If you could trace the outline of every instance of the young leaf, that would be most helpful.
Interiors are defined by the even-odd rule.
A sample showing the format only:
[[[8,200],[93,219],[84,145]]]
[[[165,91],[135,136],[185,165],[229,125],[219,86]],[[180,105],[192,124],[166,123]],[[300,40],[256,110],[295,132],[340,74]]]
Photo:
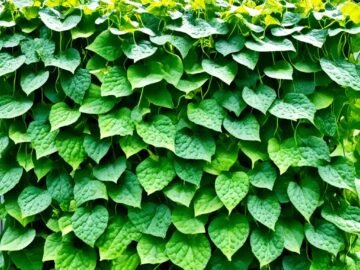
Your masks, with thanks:
[[[223,207],[223,203],[221,201],[217,196],[214,190],[209,188],[205,188],[198,191],[196,196],[194,199],[194,211],[195,217],[202,215],[211,213],[216,211]]]
[[[96,137],[90,135],[86,135],[84,139],[84,144],[83,142],[84,149],[87,155],[99,164],[100,160],[105,156],[109,149],[111,145],[111,141],[108,139],[101,140],[96,138]]]
[[[283,238],[284,240],[284,247],[288,250],[300,254],[300,251],[302,243],[304,239],[304,230],[303,225],[299,222],[295,220],[281,220],[281,219],[277,222],[276,227],[276,229]]]
[[[182,182],[178,181],[172,183],[166,187],[165,187],[163,191],[166,196],[167,197],[171,200],[178,203],[187,206],[188,208],[195,194],[196,190],[196,186]]]
[[[60,32],[67,31],[77,26],[77,25],[81,20],[82,14],[80,10],[78,9],[74,9],[69,15],[69,13],[65,16],[55,9],[44,8],[46,9],[41,9],[39,12],[39,16],[42,22],[50,29],[54,31]]]

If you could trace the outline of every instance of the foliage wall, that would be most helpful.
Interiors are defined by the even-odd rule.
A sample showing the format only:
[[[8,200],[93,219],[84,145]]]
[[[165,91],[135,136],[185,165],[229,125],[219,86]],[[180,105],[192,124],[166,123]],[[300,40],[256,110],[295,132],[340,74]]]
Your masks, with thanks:
[[[0,8],[0,193],[3,197],[0,209],[4,227],[0,243],[0,268],[28,270],[55,269],[82,270],[105,269],[174,269],[197,270],[283,269],[287,270],[360,269],[360,239],[359,176],[360,78],[360,7],[356,2],[308,0],[294,1],[170,1],[101,1],[53,0],[43,1],[2,1]]]

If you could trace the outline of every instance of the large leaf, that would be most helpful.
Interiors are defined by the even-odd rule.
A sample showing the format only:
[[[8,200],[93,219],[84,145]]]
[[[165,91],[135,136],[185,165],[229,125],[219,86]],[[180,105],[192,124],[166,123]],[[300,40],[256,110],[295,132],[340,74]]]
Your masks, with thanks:
[[[260,111],[265,115],[267,111],[270,107],[276,98],[276,94],[274,90],[268,86],[264,85],[260,85],[254,90],[251,89],[245,86],[242,92],[242,97],[245,102],[250,106]]]
[[[92,43],[86,47],[87,49],[94,52],[104,58],[108,61],[113,61],[120,57],[122,54],[121,44],[120,39],[107,30],[104,31],[98,35]]]
[[[60,82],[65,94],[69,97],[75,102],[79,104],[81,104],[85,96],[85,94],[91,83],[91,76],[89,72],[85,69],[78,68],[74,74],[64,72],[61,76],[60,81]]]
[[[80,64],[81,60],[79,52],[75,49],[74,48],[70,48],[63,51],[61,51],[59,55],[53,56],[46,58],[45,59],[44,64],[45,62],[45,66],[54,66],[67,71],[74,73],[77,68]]]
[[[66,103],[62,102],[53,105],[51,108],[49,116],[49,121],[51,125],[51,131],[57,130],[61,127],[72,125],[74,123],[79,119],[81,114],[77,109],[73,109],[69,107]]]
[[[32,243],[35,238],[36,234],[36,233],[35,229],[24,228],[18,225],[14,226],[11,226],[6,229],[2,236],[0,243],[0,250],[3,251],[14,251],[21,250],[25,248]]]
[[[41,189],[33,186],[28,186],[21,192],[18,198],[18,203],[23,217],[27,217],[30,216],[35,215],[42,212],[47,209],[50,205],[52,200],[50,193],[46,190]]]
[[[75,9],[72,13],[68,14],[65,15],[54,9],[42,9],[39,13],[40,18],[45,25],[50,29],[59,32],[67,31],[75,27],[80,22],[82,15],[81,17],[81,12],[79,9]]]
[[[137,251],[140,257],[142,265],[143,264],[160,264],[169,260],[169,259],[166,253],[166,241],[160,238],[145,235],[143,236],[142,236],[137,245]]]
[[[230,85],[233,80],[234,80],[237,73],[238,69],[237,63],[225,60],[225,59],[221,60],[217,60],[203,59],[202,62],[202,66],[205,72],[221,80],[227,84]]]
[[[4,76],[5,75],[13,72],[19,69],[24,63],[26,59],[27,58],[23,55],[16,57],[14,57],[8,53],[3,52],[1,53],[0,54],[0,76]]]
[[[32,106],[33,106],[33,102],[31,99],[22,97],[18,97],[16,98],[11,96],[5,95],[1,95],[0,98],[0,119],[7,119],[17,117],[22,115],[29,111]]]
[[[47,81],[49,77],[49,71],[43,70],[39,70],[41,71],[33,72],[28,70],[24,70],[21,75],[20,82],[21,87],[23,90],[27,95],[31,94],[31,93],[44,85]]]
[[[101,86],[101,95],[104,96],[112,96],[119,97],[128,96],[132,94],[132,91],[130,83],[127,78],[125,70],[123,68],[116,66],[115,66],[111,68],[109,72],[105,74],[102,85]]]

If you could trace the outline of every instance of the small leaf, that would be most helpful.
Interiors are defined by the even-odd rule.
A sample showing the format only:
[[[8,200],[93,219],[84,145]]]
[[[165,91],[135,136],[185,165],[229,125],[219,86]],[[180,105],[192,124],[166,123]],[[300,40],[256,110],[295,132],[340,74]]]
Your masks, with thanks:
[[[213,98],[224,108],[231,112],[232,112],[238,117],[241,113],[246,107],[246,104],[241,96],[241,92],[237,91],[219,90],[214,93]]]
[[[131,118],[131,112],[128,108],[124,107],[119,110],[106,114],[100,115],[98,121],[99,121],[99,125],[101,138],[111,137],[117,135],[124,136],[133,134],[134,124]]]
[[[281,219],[277,222],[276,227],[276,229],[283,238],[284,240],[284,245],[287,250],[300,254],[300,251],[302,243],[304,239],[304,229],[302,224],[296,220],[281,220]]]
[[[162,64],[160,62],[156,62],[150,61],[152,62],[145,62],[144,64],[140,64],[138,63],[130,66],[127,70],[127,76],[130,83],[132,87],[132,89],[138,88],[142,88],[148,85],[150,85],[159,82],[163,80],[164,76],[162,68]]]
[[[95,270],[97,257],[95,250],[87,246],[78,247],[74,245],[70,242],[62,243],[61,247],[55,259],[55,268],[60,270],[65,269],[90,270]]]
[[[274,79],[285,80],[292,80],[293,78],[293,70],[292,65],[285,61],[279,61],[274,64],[275,65],[269,66],[264,68],[264,71],[265,75],[269,77]]]
[[[266,161],[267,162],[257,162],[255,166],[248,174],[250,182],[253,186],[260,188],[265,188],[271,190],[273,190],[274,184],[277,177],[277,172],[276,170],[270,162]]]
[[[252,70],[254,70],[258,61],[259,57],[259,53],[255,51],[247,50],[245,50],[238,53],[232,55],[233,60],[242,65]]]
[[[260,126],[256,119],[253,115],[249,114],[244,117],[240,120],[238,120],[232,117],[226,117],[223,124],[225,129],[233,136],[241,140],[248,141],[260,141]]]
[[[181,159],[177,158],[174,162],[174,166],[177,176],[184,181],[191,183],[199,187],[203,173],[202,166],[201,162],[187,160],[185,159]]]
[[[134,134],[133,135],[129,135],[127,136],[121,137],[119,143],[122,150],[125,154],[127,158],[128,158],[136,154],[142,150],[147,148],[147,144],[138,136]]]
[[[94,180],[83,176],[76,180],[74,188],[74,196],[76,203],[78,207],[82,205],[83,203],[99,199],[103,199],[107,200],[108,198],[105,184],[99,181],[95,180]]]
[[[109,149],[111,145],[111,141],[107,139],[101,140],[98,139],[90,135],[86,135],[84,139],[84,144],[83,142],[84,149],[88,156],[98,163],[99,163],[101,159],[105,156]]]
[[[215,44],[215,49],[224,56],[226,56],[232,53],[234,53],[240,51],[244,46],[245,40],[243,36],[241,35],[233,35],[235,36],[231,36],[228,40],[222,39],[218,40]]]
[[[188,208],[195,194],[196,190],[196,186],[182,182],[178,181],[170,184],[166,187],[165,187],[163,191],[166,196],[167,197],[171,200],[178,203],[187,206]]]
[[[44,59],[45,66],[54,66],[59,68],[70,72],[74,74],[75,71],[80,64],[81,60],[80,54],[79,53],[76,49],[72,48],[69,48],[64,51],[60,52],[60,54],[58,55],[49,57]]]
[[[90,86],[91,82],[91,76],[89,72],[85,69],[80,68],[76,70],[74,74],[63,72],[65,73],[61,73],[60,82],[66,96],[70,97],[72,100],[78,104],[82,104],[83,100],[85,96],[86,92]]]
[[[313,29],[308,32],[304,34],[293,34],[292,37],[299,41],[310,44],[316,47],[321,48],[325,42],[328,34],[328,30],[326,29]]]
[[[49,77],[49,71],[44,70],[36,71],[38,72],[33,72],[29,70],[26,70],[21,73],[20,84],[23,91],[28,95],[30,94],[44,85],[47,81]]]
[[[151,236],[143,235],[139,241],[136,248],[141,260],[141,264],[160,264],[165,262],[169,260],[169,259],[166,253],[166,241],[163,239]]]
[[[184,234],[196,234],[205,233],[205,224],[207,220],[207,216],[195,217],[194,216],[193,210],[187,207],[181,206],[176,206],[172,211],[172,222],[178,231]]]
[[[189,38],[185,36],[179,36],[171,34],[172,35],[168,35],[154,36],[150,37],[151,42],[152,42],[158,45],[163,45],[167,43],[167,42],[174,46],[174,47],[178,49],[183,59],[184,58],[188,55],[190,49],[191,49],[193,41]]]
[[[126,39],[122,42],[121,47],[122,49],[127,58],[132,59],[136,62],[142,59],[148,58],[152,55],[157,51],[157,47],[154,47],[150,42],[146,40],[142,40],[138,41],[135,43],[133,39]]]
[[[75,136],[71,135],[68,133],[61,133],[57,136],[56,141],[56,147],[60,156],[75,170],[79,167],[82,162],[86,159],[86,153],[83,146],[84,138],[81,136]]]
[[[270,107],[276,98],[276,94],[274,90],[268,86],[264,85],[259,85],[256,90],[253,90],[245,86],[242,93],[242,97],[245,102],[250,106],[260,111],[265,115],[267,111]]]
[[[222,208],[223,204],[221,201],[217,196],[214,190],[209,188],[205,188],[198,191],[196,196],[194,199],[194,209],[195,217],[202,215],[211,213],[216,211]]]
[[[220,60],[217,60],[203,59],[201,64],[205,72],[212,76],[216,77],[224,82],[228,85],[230,85],[233,80],[234,80],[237,73],[238,69],[237,63],[232,62],[224,59]]]
[[[116,183],[118,182],[118,180],[125,170],[126,168],[126,160],[124,157],[120,157],[113,161],[107,161],[106,163],[98,165],[97,166],[93,168],[93,174],[98,180],[103,181],[108,181]]]
[[[23,55],[19,55],[21,56],[14,57],[8,53],[3,52],[1,53],[0,54],[0,77],[13,72],[19,69],[24,63],[26,59],[27,58]]]
[[[93,84],[91,84],[89,90],[85,96],[85,97],[79,110],[80,112],[88,114],[103,114],[108,112],[114,107],[117,102],[116,98],[110,97],[103,97],[101,96],[100,87],[97,86]]]
[[[0,196],[4,195],[6,193],[15,187],[19,182],[21,178],[23,173],[23,169],[20,167],[8,167],[3,164],[1,164],[0,169]]]

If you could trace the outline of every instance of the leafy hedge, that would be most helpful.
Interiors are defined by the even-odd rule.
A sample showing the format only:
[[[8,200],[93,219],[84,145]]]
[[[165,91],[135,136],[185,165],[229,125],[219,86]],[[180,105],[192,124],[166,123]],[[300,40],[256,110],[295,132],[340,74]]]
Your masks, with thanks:
[[[354,2],[309,0],[295,1],[201,1],[102,1],[52,0],[44,1],[14,0],[0,4],[0,194],[4,198],[1,208],[4,229],[0,244],[2,269],[40,270],[47,269],[91,270],[96,269],[141,269],[232,270],[268,268],[289,270],[360,269],[360,239],[359,176],[360,82],[360,6]]]

